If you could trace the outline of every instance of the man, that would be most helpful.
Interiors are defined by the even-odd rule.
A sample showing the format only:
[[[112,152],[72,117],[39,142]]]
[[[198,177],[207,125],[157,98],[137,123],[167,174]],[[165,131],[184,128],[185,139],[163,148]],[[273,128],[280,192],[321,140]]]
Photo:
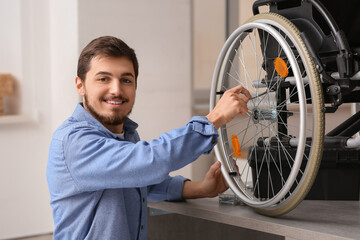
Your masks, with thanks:
[[[72,116],[65,121],[54,133],[49,152],[47,175],[55,226],[54,239],[147,239],[147,201],[172,201],[190,198],[213,197],[228,188],[220,172],[220,162],[212,165],[202,182],[192,182],[180,176],[170,177],[168,174],[194,161],[202,154],[209,153],[217,141],[217,128],[233,119],[238,114],[247,113],[246,103],[250,97],[249,91],[239,86],[226,92],[213,111],[205,117],[194,117],[183,127],[163,134],[157,139],[147,142],[140,140],[136,130],[137,124],[128,118],[135,101],[138,71],[138,64],[135,52],[119,39],[106,36],[95,39],[86,46],[79,57],[77,75],[75,82],[77,91],[83,97],[83,102],[78,104]]]

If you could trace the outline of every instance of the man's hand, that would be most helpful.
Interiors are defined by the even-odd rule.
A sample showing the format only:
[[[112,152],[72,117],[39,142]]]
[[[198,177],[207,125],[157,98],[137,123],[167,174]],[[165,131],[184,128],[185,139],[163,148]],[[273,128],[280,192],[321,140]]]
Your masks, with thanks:
[[[218,161],[211,166],[204,179],[201,183],[201,186],[205,196],[208,197],[213,197],[218,196],[218,194],[223,192],[228,189],[228,186],[221,172],[221,163]]]
[[[251,97],[249,91],[240,85],[226,91],[212,111],[206,116],[207,118],[215,127],[217,130],[221,126],[229,122],[237,115],[245,114],[248,110],[247,103]]]
[[[206,175],[202,182],[197,182],[185,181],[182,194],[183,198],[188,199],[200,198],[209,197],[216,197],[218,194],[223,192],[229,188],[221,172],[221,163],[217,161],[217,162],[212,165]]]

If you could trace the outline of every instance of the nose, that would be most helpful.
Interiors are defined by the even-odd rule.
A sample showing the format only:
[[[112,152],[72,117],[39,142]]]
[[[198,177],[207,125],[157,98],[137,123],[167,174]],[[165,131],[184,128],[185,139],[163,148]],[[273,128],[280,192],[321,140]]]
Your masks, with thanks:
[[[110,94],[117,96],[121,94],[122,90],[121,89],[121,85],[119,80],[117,79],[112,79],[112,82],[111,80],[109,90]]]

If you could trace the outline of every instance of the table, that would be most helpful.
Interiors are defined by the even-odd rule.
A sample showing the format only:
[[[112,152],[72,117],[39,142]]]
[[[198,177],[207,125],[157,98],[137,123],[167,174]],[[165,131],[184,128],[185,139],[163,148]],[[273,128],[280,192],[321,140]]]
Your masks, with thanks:
[[[267,233],[284,236],[286,240],[303,240],[314,239],[318,240],[347,239],[360,239],[360,201],[331,201],[305,200],[295,209],[286,215],[279,217],[269,217],[258,214],[254,210],[247,206],[222,204],[219,204],[218,198],[206,199],[187,200],[184,202],[168,202],[148,203],[149,208],[207,220]]]

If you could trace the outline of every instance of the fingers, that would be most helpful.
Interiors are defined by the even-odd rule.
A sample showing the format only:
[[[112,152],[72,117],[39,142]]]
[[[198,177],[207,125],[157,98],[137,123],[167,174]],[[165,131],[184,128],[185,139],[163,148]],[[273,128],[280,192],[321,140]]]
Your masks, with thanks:
[[[239,85],[235,87],[229,90],[229,91],[233,91],[235,93],[240,94],[244,94],[242,95],[246,96],[246,99],[243,99],[247,101],[246,102],[251,98],[252,98],[252,97],[249,91],[241,85]]]
[[[217,171],[220,169],[221,163],[218,161],[217,161],[213,164],[212,165],[209,170],[209,174],[212,176],[215,176]]]
[[[221,193],[227,190],[229,187],[225,179],[222,174],[221,169],[220,167],[215,171],[215,176],[218,180],[220,184],[219,187],[220,185],[219,193]],[[221,164],[219,164],[220,165],[221,167]]]
[[[236,100],[236,104],[237,106],[238,112],[240,115],[244,114],[248,112],[247,102],[249,101],[249,98],[242,94],[235,94],[234,92],[234,96]],[[247,91],[246,88],[245,90]]]
[[[233,93],[233,95],[237,100],[237,101],[239,104],[239,113],[240,115],[244,114],[248,111],[247,104],[248,102],[252,97],[249,91],[241,85],[239,85],[235,87],[228,90],[229,93]]]
[[[249,98],[246,97],[242,95],[241,95],[238,97],[242,100],[240,100],[241,104],[240,114],[244,114],[248,112],[247,102],[249,101]]]
[[[251,95],[249,91],[241,85],[239,85],[229,90],[232,91],[237,95],[238,102],[240,103],[239,112],[240,116],[242,114],[248,113],[246,112],[248,111],[247,104],[251,97]]]
[[[222,174],[221,169],[221,162],[217,161],[209,168],[212,169],[208,172],[213,171],[212,173],[214,178],[217,179],[217,188],[216,193],[214,196],[218,195],[218,194],[223,192],[227,190],[229,187],[225,179]]]

